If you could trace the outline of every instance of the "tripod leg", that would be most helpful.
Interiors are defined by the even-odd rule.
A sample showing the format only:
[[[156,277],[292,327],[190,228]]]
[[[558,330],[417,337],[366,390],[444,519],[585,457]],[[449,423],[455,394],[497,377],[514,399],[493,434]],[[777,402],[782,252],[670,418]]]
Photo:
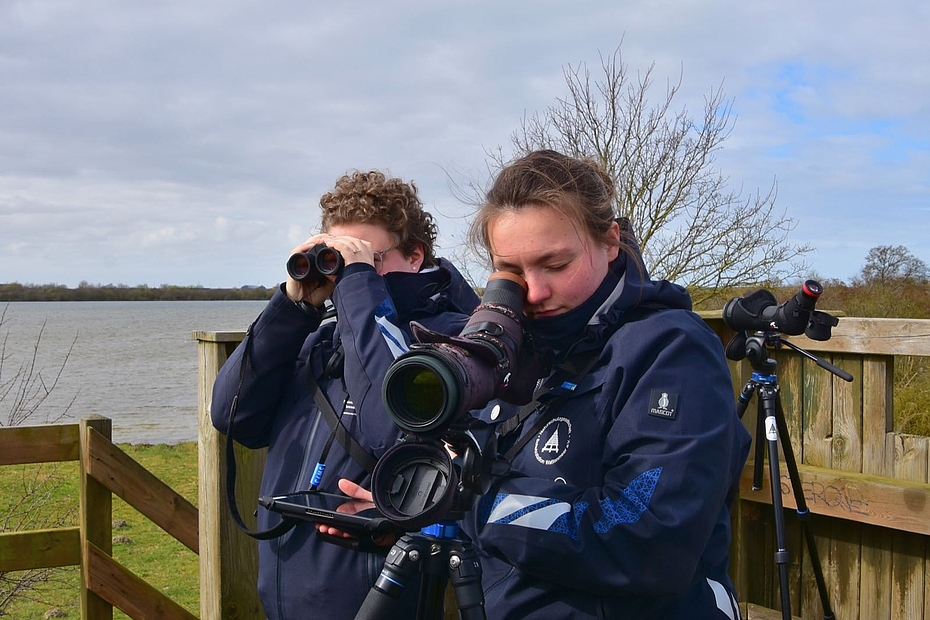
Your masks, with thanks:
[[[795,457],[790,442],[779,395],[777,391],[775,393],[776,417],[779,433],[785,438],[782,442],[782,448],[797,508],[797,514],[804,534],[809,557],[817,585],[825,620],[835,619],[827,593],[827,589],[815,541],[810,526],[810,513],[807,506]]]
[[[486,616],[484,607],[485,601],[481,584],[481,568],[479,560],[472,544],[468,542],[464,542],[451,553],[448,562],[449,576],[454,589],[461,620],[484,620]]]
[[[385,618],[393,617],[391,612],[397,600],[405,588],[411,574],[418,570],[423,558],[428,554],[428,549],[423,549],[423,541],[406,534],[398,540],[388,553],[382,571],[364,601],[356,615],[354,620],[381,620]]]
[[[417,619],[428,620],[439,620],[443,617],[444,599],[445,588],[448,580],[444,570],[441,575],[424,565],[424,572],[421,577],[421,584],[417,609]]]
[[[755,444],[753,478],[752,490],[757,491],[763,489],[762,480],[764,461],[764,450],[765,444],[763,440],[765,436],[765,427],[764,429],[765,414],[763,402],[760,391],[760,396],[757,403],[756,426],[754,437]]]
[[[783,507],[780,489],[780,477],[778,453],[778,426],[776,418],[776,404],[777,392],[770,386],[763,386],[759,393],[761,413],[764,412],[765,439],[769,450],[768,454],[769,460],[770,482],[776,531],[776,545],[775,560],[779,573],[779,578],[781,601],[781,609],[783,620],[791,620],[790,598],[787,567],[790,555],[787,549]]]

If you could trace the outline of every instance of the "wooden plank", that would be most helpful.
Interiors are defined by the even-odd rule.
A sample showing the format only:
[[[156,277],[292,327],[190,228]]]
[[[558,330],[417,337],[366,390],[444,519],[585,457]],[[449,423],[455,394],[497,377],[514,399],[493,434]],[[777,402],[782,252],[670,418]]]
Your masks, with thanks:
[[[244,339],[245,331],[192,331],[191,335],[193,339],[201,342],[220,343],[239,343]]]
[[[893,430],[893,356],[863,356],[860,382],[862,387],[863,433],[863,455],[862,472],[867,474],[891,476],[891,471],[886,465],[887,461],[885,451],[885,436]]]
[[[745,620],[782,620],[782,615],[780,611],[771,609],[757,605],[751,604],[740,604],[741,617]],[[802,620],[797,616],[791,616],[795,620]]]
[[[728,569],[730,577],[734,584],[739,600],[747,600],[748,590],[748,566],[747,562],[749,554],[746,549],[747,543],[747,537],[744,533],[747,528],[747,519],[742,508],[750,503],[741,501],[737,498],[733,503],[730,510],[731,518],[731,531],[732,537],[729,552],[729,564]]]
[[[832,591],[826,594],[837,618],[860,618],[861,524],[849,521],[836,520],[831,522],[830,567],[824,566],[824,571],[829,570],[834,577]],[[833,379],[833,417],[832,466],[834,470],[861,472],[863,456],[862,426],[863,410],[861,379],[849,382]],[[833,363],[859,379],[862,374],[862,356],[836,354],[833,358]]]
[[[878,527],[863,525],[861,541],[862,539],[860,594],[860,617],[872,620],[890,620],[892,604],[892,564],[893,560],[892,541],[894,533]]]
[[[896,532],[893,537],[892,584],[892,620],[909,620],[922,617],[925,605],[924,596],[925,573],[924,558],[926,554],[926,538],[915,534]],[[914,480],[927,482],[928,438],[900,435],[895,436],[894,464],[894,474],[896,478],[904,480]]]
[[[798,467],[805,501],[811,513],[923,535],[930,535],[930,484],[897,480],[804,465]],[[748,463],[743,471],[740,483],[740,497],[745,500],[771,504],[768,476],[764,477],[762,490],[752,491],[752,463]],[[796,504],[786,467],[782,466],[780,471],[782,500],[785,508],[796,509]]]
[[[833,404],[832,421],[833,430],[831,463],[833,468],[839,470],[861,472],[863,457],[863,420],[862,365],[861,357],[849,355],[834,355],[833,364],[851,373],[855,379],[851,382],[832,379],[832,400]]]
[[[863,447],[862,472],[867,475],[890,476],[892,470],[886,467],[886,452],[887,438],[893,428],[893,395],[891,378],[894,358],[890,356],[867,355],[863,357],[861,378],[857,378],[862,385],[863,413]],[[861,534],[862,545],[860,557],[860,617],[878,620],[890,620],[891,608],[891,586],[892,534],[886,530],[870,526],[863,526]]]
[[[213,383],[218,372],[234,348],[233,343],[219,343],[202,340],[198,343],[199,369],[199,429],[198,452],[199,469],[200,569],[200,616],[212,620],[235,620],[239,618],[263,617],[256,589],[258,567],[257,554],[257,542],[240,531],[231,518],[227,506],[225,483],[227,470],[226,465],[225,437],[213,427],[210,414]],[[236,496],[252,502],[248,509],[239,509],[246,524],[254,528],[256,524],[251,516],[257,498],[264,464],[265,450],[252,451],[237,445],[235,449],[237,469]]]
[[[80,531],[78,527],[13,532],[0,532],[0,573],[6,572],[39,568],[79,565],[81,560],[80,555]]]
[[[79,428],[77,424],[56,424],[53,425],[17,426],[0,428],[0,466],[5,465],[25,464],[49,462],[76,461],[79,457]]]
[[[794,344],[811,352],[830,352],[880,355],[907,355],[926,356],[930,355],[930,319],[870,318],[840,317],[838,325],[832,329],[831,339],[824,341],[813,341],[803,335],[786,337]],[[717,323],[723,323],[719,313],[706,312],[700,314],[713,329],[727,339],[734,333],[726,327],[719,327]]]
[[[780,399],[784,420],[789,432],[789,438],[778,437],[781,444],[787,441],[791,441],[791,447],[799,463],[802,461],[804,410],[803,394],[801,389],[804,373],[806,369],[802,356],[790,351],[779,351],[776,357],[778,368]]]
[[[926,356],[930,354],[930,319],[911,319],[855,318],[843,317],[832,331],[832,337],[827,341],[819,342],[810,340],[804,336],[791,336],[791,342],[810,351],[836,352],[865,354],[906,355]]]
[[[194,615],[121,565],[106,553],[91,543],[86,543],[84,550],[87,569],[84,575],[84,584],[86,588],[113,606],[117,607],[131,617],[149,620],[198,620]]]
[[[82,464],[80,476],[80,511],[81,549],[86,550],[90,544],[110,555],[112,551],[112,496],[110,491],[88,473],[86,464],[88,448],[87,439],[91,428],[109,439],[112,435],[112,424],[109,419],[81,419],[81,456]],[[81,564],[83,574],[81,593],[81,617],[96,620],[111,619],[113,614],[112,605],[86,586],[86,577],[89,572],[89,559],[84,552]]]
[[[92,429],[89,429],[85,466],[89,474],[111,491],[120,497],[169,534],[196,553],[199,549],[198,512],[192,504],[147,470],[107,439]]]
[[[833,374],[819,368],[812,362],[804,360],[803,390],[804,429],[802,453],[804,458],[799,457],[799,462],[820,467],[831,467],[832,462],[833,418]]]
[[[803,438],[803,462],[815,466],[828,468],[832,467],[833,443],[833,375],[805,358],[803,365],[804,369],[803,384],[804,433]],[[818,615],[821,609],[820,595],[805,540],[803,548],[805,554],[805,561],[802,565],[802,577],[799,595],[801,602],[799,616]],[[829,570],[831,563],[830,524],[823,524],[819,527],[815,527],[813,518],[810,527],[815,543],[816,554],[823,569],[823,576],[828,590],[833,590],[833,573]]]

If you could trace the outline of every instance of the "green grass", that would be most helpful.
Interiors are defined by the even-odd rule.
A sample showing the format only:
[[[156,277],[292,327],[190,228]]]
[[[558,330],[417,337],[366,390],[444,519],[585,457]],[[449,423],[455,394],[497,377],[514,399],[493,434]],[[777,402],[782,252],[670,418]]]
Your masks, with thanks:
[[[126,537],[132,542],[114,542],[113,555],[122,565],[199,617],[199,559],[196,555],[115,495],[113,501],[113,523],[124,521],[126,526],[113,529],[113,538]],[[78,464],[72,463],[0,467],[0,521],[11,512],[9,507],[23,496],[40,487],[49,492],[37,496],[30,507],[19,511],[17,521],[27,520],[35,525],[19,529],[39,529],[46,519],[64,516],[67,524],[76,525],[76,509],[79,503]],[[198,489],[197,447],[194,442],[172,446],[166,445],[145,446],[119,445],[126,453],[196,506]],[[54,570],[50,579],[26,597],[20,597],[5,610],[6,617],[18,619],[42,619],[50,609],[59,609],[67,614],[66,618],[80,618],[79,567],[67,567]],[[114,618],[128,618],[121,612],[114,608]],[[37,471],[44,483],[36,483]],[[1,583],[0,593],[8,584]]]

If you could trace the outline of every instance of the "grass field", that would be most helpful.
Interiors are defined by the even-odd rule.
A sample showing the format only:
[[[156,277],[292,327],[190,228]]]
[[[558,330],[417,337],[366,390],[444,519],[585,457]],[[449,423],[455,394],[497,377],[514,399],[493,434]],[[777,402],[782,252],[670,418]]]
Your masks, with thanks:
[[[119,498],[114,496],[113,504],[114,536],[113,555],[120,563],[199,617],[199,557]],[[35,487],[36,473],[52,478],[44,484],[47,493],[37,495],[38,503],[31,507],[28,517],[36,521],[57,515],[69,515],[70,525],[77,525],[73,513],[79,502],[78,463],[72,463],[0,467],[0,526],[8,527],[4,522],[19,499]],[[6,609],[0,608],[0,616],[18,620],[52,617],[80,618],[78,567],[56,568],[51,578],[26,597],[17,597]],[[126,453],[196,506],[198,497],[197,448],[195,443],[172,445],[143,446],[119,445]],[[0,586],[0,598],[4,597],[8,584],[4,581]],[[114,618],[128,618],[124,613],[114,609]],[[61,610],[63,616],[51,610]]]

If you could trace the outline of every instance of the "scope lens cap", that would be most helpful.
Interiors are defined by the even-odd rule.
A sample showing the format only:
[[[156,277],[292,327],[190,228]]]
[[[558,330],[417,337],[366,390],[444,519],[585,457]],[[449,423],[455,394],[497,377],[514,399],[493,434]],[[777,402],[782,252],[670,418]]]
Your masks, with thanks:
[[[406,529],[415,530],[440,521],[450,512],[458,485],[458,475],[445,448],[439,442],[403,442],[392,447],[379,459],[372,476],[372,492],[374,501],[379,511],[392,522]]]

